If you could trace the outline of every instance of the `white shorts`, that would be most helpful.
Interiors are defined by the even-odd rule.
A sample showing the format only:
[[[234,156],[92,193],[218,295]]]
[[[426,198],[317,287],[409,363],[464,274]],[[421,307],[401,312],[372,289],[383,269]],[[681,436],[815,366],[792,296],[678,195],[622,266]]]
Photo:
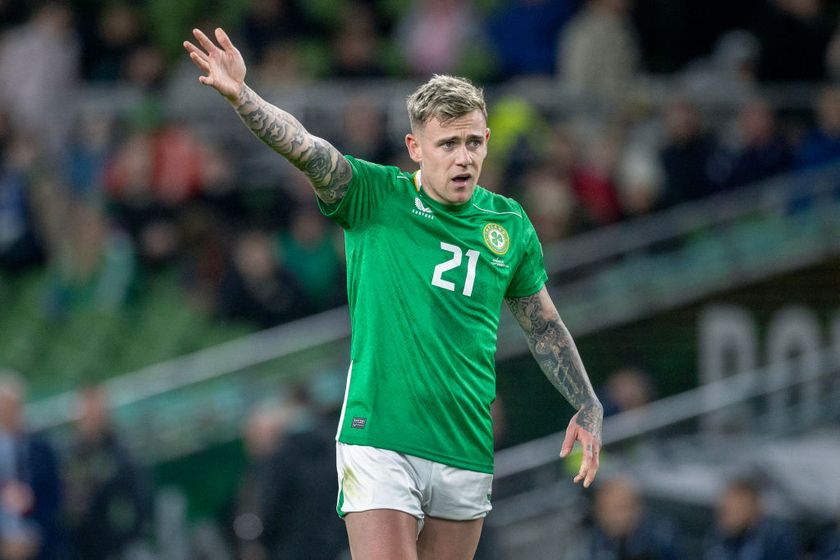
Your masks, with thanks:
[[[366,446],[350,445],[337,442],[336,454],[339,485],[337,512],[342,517],[348,513],[379,509],[392,509],[405,512],[421,520],[426,516],[450,520],[472,520],[485,517],[492,508],[490,501],[493,475],[453,467],[429,460],[389,450]]]

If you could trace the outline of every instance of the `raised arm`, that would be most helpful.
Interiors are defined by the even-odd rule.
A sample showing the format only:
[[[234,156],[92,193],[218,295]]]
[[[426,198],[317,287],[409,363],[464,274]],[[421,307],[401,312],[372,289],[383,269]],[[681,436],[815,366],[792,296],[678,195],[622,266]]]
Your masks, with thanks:
[[[339,151],[325,140],[309,133],[295,117],[264,100],[244,83],[246,68],[243,58],[222,29],[217,28],[214,33],[219,46],[199,30],[194,28],[193,33],[201,48],[188,41],[183,43],[192,60],[206,75],[198,77],[201,83],[212,87],[225,97],[234,108],[241,119],[258,138],[306,174],[319,198],[326,203],[336,203],[343,198],[352,175],[351,167]]]
[[[580,441],[583,448],[583,459],[579,473],[574,478],[575,483],[583,480],[584,487],[589,487],[598,470],[603,412],[602,406],[595,394],[571,335],[561,319],[547,290],[544,286],[538,293],[526,297],[505,299],[509,308],[525,333],[529,347],[540,367],[549,380],[563,395],[577,411],[569,423],[561,450],[561,457],[567,456],[572,449],[575,441]]]

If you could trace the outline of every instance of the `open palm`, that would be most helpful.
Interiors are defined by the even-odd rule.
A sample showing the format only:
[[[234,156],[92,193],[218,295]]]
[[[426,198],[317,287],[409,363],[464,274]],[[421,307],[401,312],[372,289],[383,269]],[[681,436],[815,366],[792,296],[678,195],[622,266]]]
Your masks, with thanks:
[[[201,48],[188,41],[183,42],[184,48],[188,51],[191,59],[206,75],[198,77],[200,82],[214,88],[221,94],[232,101],[238,96],[244,82],[246,67],[240,52],[235,48],[227,35],[221,28],[217,28],[214,35],[220,46],[218,46],[200,30],[194,28],[193,33]]]

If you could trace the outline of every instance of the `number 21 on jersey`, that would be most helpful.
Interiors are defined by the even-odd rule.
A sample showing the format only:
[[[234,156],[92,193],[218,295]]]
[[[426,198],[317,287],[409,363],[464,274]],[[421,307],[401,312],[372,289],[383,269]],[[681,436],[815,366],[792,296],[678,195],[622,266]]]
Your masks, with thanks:
[[[434,273],[431,282],[434,286],[451,291],[455,291],[456,287],[454,282],[442,279],[443,274],[448,271],[460,267],[462,261],[463,251],[460,247],[445,242],[441,242],[439,247],[443,250],[452,254],[452,258],[435,266]],[[476,272],[476,268],[480,253],[474,249],[466,250],[467,260],[467,272],[462,291],[463,295],[470,297],[473,290]]]

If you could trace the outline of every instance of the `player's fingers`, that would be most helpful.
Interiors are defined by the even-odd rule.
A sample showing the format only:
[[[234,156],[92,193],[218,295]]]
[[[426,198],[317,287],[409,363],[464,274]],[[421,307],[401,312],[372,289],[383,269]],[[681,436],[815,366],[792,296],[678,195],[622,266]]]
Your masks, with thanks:
[[[208,55],[219,49],[201,30],[197,29],[193,29],[193,34],[207,53]]]
[[[221,28],[215,28],[215,36],[221,47],[227,52],[231,53],[236,52],[236,50],[226,32]]]
[[[567,428],[561,448],[560,455],[561,458],[565,458],[572,451],[576,437],[576,429],[570,424],[569,428]]]
[[[210,66],[208,62],[195,53],[190,53],[190,57],[193,62],[202,70],[208,72],[210,71]]]
[[[575,477],[574,476],[573,482],[576,484],[582,480],[584,480],[589,469],[588,464],[588,458],[584,457],[581,464],[579,471]]]
[[[590,460],[583,484],[584,488],[588,488],[594,480],[596,475],[599,468],[599,451],[597,447]]]
[[[188,53],[193,54],[193,53],[203,58],[207,58],[207,54],[198,47],[192,43],[188,41],[184,41],[183,44],[184,48],[186,49]]]
[[[215,85],[213,79],[208,76],[199,76],[198,81],[199,79],[199,82],[205,85],[211,86],[211,87]]]

